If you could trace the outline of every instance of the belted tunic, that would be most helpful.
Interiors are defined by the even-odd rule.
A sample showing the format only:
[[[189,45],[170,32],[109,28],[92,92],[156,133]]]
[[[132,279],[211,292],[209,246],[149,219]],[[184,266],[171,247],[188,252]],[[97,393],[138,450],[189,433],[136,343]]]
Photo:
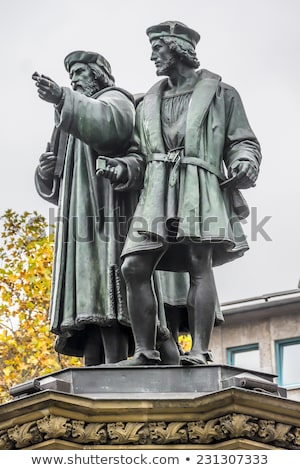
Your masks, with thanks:
[[[240,219],[247,216],[247,207],[242,195],[238,190],[228,187],[222,189],[222,183],[226,180],[229,168],[237,161],[249,161],[258,171],[261,160],[260,145],[249,124],[240,96],[234,88],[222,82],[221,77],[206,70],[200,70],[193,91],[182,95],[163,97],[167,79],[162,80],[154,85],[147,93],[137,109],[134,137],[129,153],[131,159],[136,158],[136,166],[145,167],[143,186],[123,251],[122,256],[141,251],[161,249],[167,243],[169,248],[156,269],[170,271],[187,271],[184,260],[180,255],[180,245],[188,243],[211,243],[213,247],[213,266],[221,265],[242,256],[249,248]],[[136,183],[132,179],[127,186],[132,188]],[[169,246],[170,230],[174,235]],[[241,207],[237,207],[237,202],[242,201]],[[169,110],[174,105],[175,111]]]

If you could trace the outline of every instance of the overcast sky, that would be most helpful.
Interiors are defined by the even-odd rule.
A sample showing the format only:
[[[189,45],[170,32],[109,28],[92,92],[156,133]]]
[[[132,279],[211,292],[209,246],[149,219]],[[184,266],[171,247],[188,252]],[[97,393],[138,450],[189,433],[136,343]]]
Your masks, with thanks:
[[[41,199],[35,191],[33,177],[39,156],[44,151],[53,127],[53,107],[38,98],[31,76],[34,71],[48,75],[61,85],[69,86],[68,76],[63,65],[64,57],[73,50],[82,49],[100,52],[110,61],[117,85],[135,93],[146,92],[157,79],[154,66],[150,61],[150,46],[145,31],[148,26],[167,20],[179,20],[201,33],[201,39],[197,47],[197,54],[202,67],[221,75],[224,81],[235,87],[241,95],[250,123],[261,144],[263,157],[260,175],[255,188],[243,192],[252,210],[245,227],[250,248],[242,259],[215,269],[216,280],[221,302],[235,300],[297,288],[300,271],[300,184],[299,131],[300,123],[300,52],[300,0],[150,0],[115,0],[111,2],[99,0],[52,0],[48,2],[37,0],[0,0],[1,86],[1,186],[0,215],[9,208],[19,212],[36,210],[47,217],[50,205]]]

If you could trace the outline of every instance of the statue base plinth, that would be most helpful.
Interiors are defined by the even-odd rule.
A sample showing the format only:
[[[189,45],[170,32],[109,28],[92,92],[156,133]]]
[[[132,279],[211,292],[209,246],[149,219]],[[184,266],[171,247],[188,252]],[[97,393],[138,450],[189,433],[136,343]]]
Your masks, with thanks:
[[[278,387],[274,381],[275,376],[269,374],[214,364],[215,365],[183,367],[178,366],[128,367],[99,367],[66,369],[11,388],[12,401],[0,406],[0,449],[63,449],[68,450],[85,449],[128,450],[155,449],[159,450],[178,449],[218,449],[222,450],[229,449],[300,449],[300,403],[285,398],[285,390]]]
[[[286,396],[286,391],[274,384],[275,375],[223,365],[211,364],[213,365],[186,366],[143,366],[133,367],[105,366],[82,368],[69,368],[33,380],[16,386],[10,389],[11,395],[16,398],[43,390],[54,390],[92,398],[111,398],[115,396],[139,397],[140,395],[144,398],[158,395],[169,397],[173,395],[183,394],[191,396],[191,394],[206,394],[234,386],[251,389],[257,388],[281,396]]]

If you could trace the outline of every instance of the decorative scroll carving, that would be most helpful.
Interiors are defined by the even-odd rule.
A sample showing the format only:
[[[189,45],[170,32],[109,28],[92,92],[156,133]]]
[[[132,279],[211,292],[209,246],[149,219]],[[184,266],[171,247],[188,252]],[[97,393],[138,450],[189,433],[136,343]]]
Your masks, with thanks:
[[[196,443],[201,444],[214,442],[212,441],[216,440],[220,440],[224,438],[224,433],[221,432],[219,424],[219,418],[211,420],[207,422],[201,421],[188,423],[188,434],[190,442],[194,444]]]
[[[270,420],[265,420],[243,414],[234,413],[209,420],[173,422],[160,421],[156,422],[130,422],[90,423],[79,420],[74,420],[59,416],[49,415],[34,422],[30,422],[0,431],[0,450],[19,449],[25,448],[50,439],[59,439],[85,445],[151,445],[155,447],[155,445],[198,444],[211,444],[236,438],[244,438],[281,448],[300,450],[300,428]]]
[[[71,425],[68,418],[57,416],[49,415],[40,420],[37,421],[37,425],[40,432],[44,434],[44,439],[46,440],[54,438],[68,438],[71,433]]]
[[[156,423],[149,423],[150,437],[153,443],[159,444],[182,443],[187,443],[188,441],[187,431],[185,422],[173,422],[171,423],[160,422]]]
[[[287,440],[287,436],[292,426],[279,423],[277,423],[274,421],[260,420],[260,428],[258,434],[262,441],[267,443],[275,441],[281,443],[285,443]]]
[[[293,433],[288,433],[289,436],[291,436],[291,439],[289,439],[289,442],[293,442],[293,444],[297,447],[295,448],[300,448],[300,428],[295,428]]]
[[[220,428],[225,437],[236,438],[242,437],[253,438],[257,432],[259,427],[257,423],[257,419],[253,418],[253,417],[241,414],[233,414],[231,415],[227,415],[220,418]]]
[[[145,423],[126,423],[118,422],[116,423],[111,423],[107,425],[107,429],[109,437],[111,440],[111,444],[145,444],[147,440],[148,433],[146,429],[144,429]]]
[[[72,423],[72,436],[73,440],[79,443],[86,443],[91,442],[99,444],[105,444],[107,441],[107,433],[105,427],[105,423],[91,423],[87,424],[83,421],[79,421],[73,420]]]
[[[16,425],[15,427],[8,429],[7,434],[9,439],[15,443],[15,448],[19,449],[20,448],[24,448],[37,443],[43,441],[43,436],[39,432],[36,422],[31,422],[21,425]]]
[[[0,450],[10,450],[14,448],[14,445],[13,440],[10,440],[8,434],[8,430],[6,433],[5,431],[0,433]]]

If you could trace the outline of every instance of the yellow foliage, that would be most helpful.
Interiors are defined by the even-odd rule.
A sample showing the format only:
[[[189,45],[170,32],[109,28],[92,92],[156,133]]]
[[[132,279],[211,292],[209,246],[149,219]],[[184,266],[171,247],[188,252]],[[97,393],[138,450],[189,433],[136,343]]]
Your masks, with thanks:
[[[77,358],[58,355],[54,349],[54,336],[50,331],[48,312],[50,297],[52,264],[53,256],[53,234],[47,234],[48,227],[44,217],[35,212],[19,214],[8,209],[1,218],[3,227],[1,235],[0,260],[0,403],[11,400],[9,389],[13,386],[34,378],[56,371],[62,368],[82,365],[82,361]]]
[[[183,334],[179,336],[178,341],[178,342],[182,349],[185,353],[190,351],[192,346],[192,339],[190,334]]]
[[[53,231],[47,234],[48,227],[44,217],[35,212],[19,214],[8,209],[0,219],[3,227],[1,235],[0,260],[0,404],[11,400],[9,389],[14,386],[40,376],[51,373],[63,368],[81,366],[83,361],[77,357],[62,356],[55,352],[54,347],[55,336],[50,332],[48,313],[50,297],[53,254]],[[184,334],[179,337],[179,344],[186,353],[191,349],[191,335]]]

